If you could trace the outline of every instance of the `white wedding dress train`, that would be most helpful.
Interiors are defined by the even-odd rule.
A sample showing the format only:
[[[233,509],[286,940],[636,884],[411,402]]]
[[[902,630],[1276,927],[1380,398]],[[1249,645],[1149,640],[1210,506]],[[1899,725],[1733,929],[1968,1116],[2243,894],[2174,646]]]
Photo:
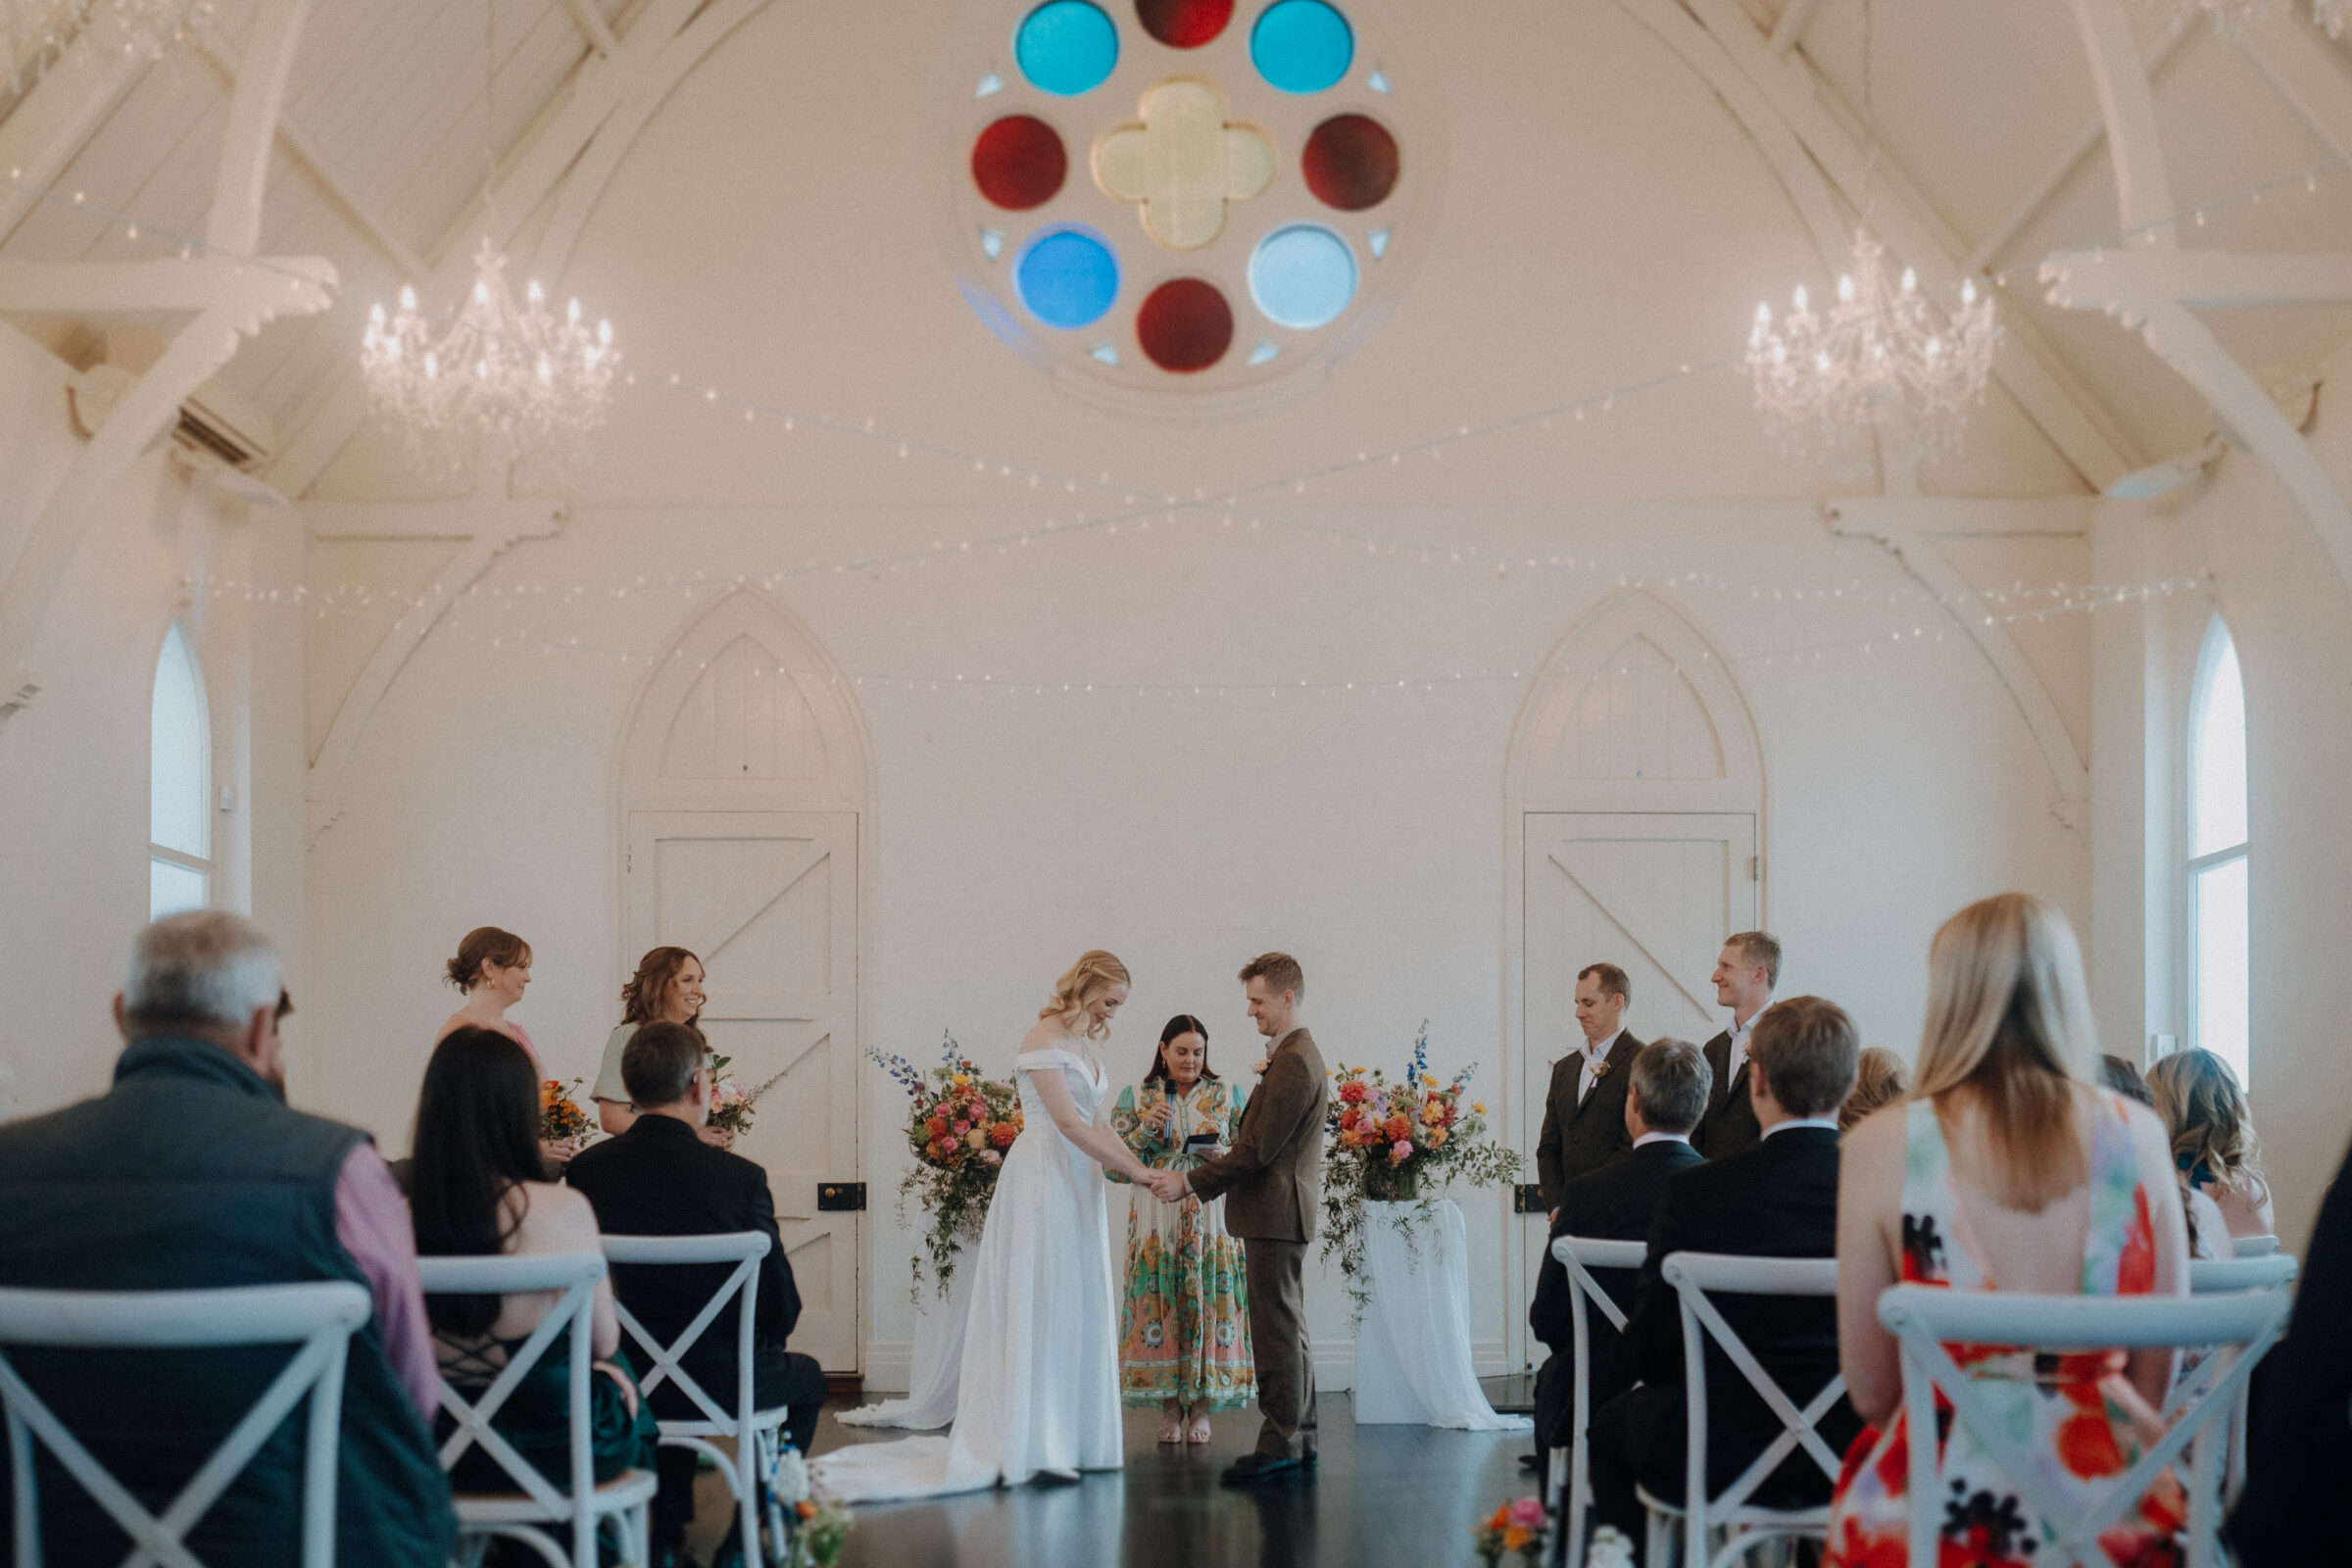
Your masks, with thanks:
[[[1038,1474],[1120,1468],[1124,1460],[1117,1354],[1117,1308],[1102,1167],[1060,1134],[1033,1081],[1038,1073],[1060,1073],[1079,1114],[1091,1122],[1107,1096],[1105,1069],[1073,1052],[1052,1049],[1022,1053],[1014,1065],[1025,1127],[1007,1154],[962,1287],[969,1299],[952,1433],[837,1449],[810,1462],[814,1478],[834,1498],[853,1502],[934,1495],[1025,1483]]]

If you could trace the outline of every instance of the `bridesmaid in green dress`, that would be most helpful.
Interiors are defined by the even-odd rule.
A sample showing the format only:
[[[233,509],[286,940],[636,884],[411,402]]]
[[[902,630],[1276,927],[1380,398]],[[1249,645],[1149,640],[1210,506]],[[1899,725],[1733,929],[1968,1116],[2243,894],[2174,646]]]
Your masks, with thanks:
[[[1224,1230],[1222,1199],[1165,1203],[1140,1186],[1132,1196],[1128,1228],[1121,1329],[1122,1394],[1129,1405],[1159,1405],[1166,1417],[1158,1442],[1207,1444],[1211,1410],[1245,1405],[1256,1396],[1242,1249]],[[1177,1015],[1164,1027],[1153,1064],[1141,1085],[1123,1089],[1113,1110],[1112,1127],[1144,1164],[1157,1170],[1188,1171],[1230,1145],[1241,1120],[1245,1096],[1206,1067],[1207,1029],[1193,1015]]]

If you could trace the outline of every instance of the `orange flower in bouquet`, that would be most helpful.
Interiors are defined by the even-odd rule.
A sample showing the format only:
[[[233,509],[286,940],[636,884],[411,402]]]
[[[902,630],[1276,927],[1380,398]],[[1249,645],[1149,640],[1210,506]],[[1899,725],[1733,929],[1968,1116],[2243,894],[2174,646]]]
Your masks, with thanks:
[[[902,1056],[871,1050],[867,1053],[909,1095],[908,1146],[918,1161],[900,1186],[901,1211],[909,1199],[916,1200],[933,1221],[928,1250],[932,1268],[944,1289],[962,1240],[976,1239],[1004,1157],[1023,1128],[1015,1090],[1009,1083],[982,1078],[976,1065],[963,1055],[951,1034],[943,1042],[942,1063],[927,1074]],[[913,1265],[918,1288],[924,1271],[919,1254]]]
[[[539,1137],[541,1142],[557,1143],[587,1136],[592,1124],[575,1098],[575,1092],[582,1088],[582,1081],[575,1078],[568,1087],[561,1081],[553,1079],[542,1080],[539,1097],[541,1123]]]

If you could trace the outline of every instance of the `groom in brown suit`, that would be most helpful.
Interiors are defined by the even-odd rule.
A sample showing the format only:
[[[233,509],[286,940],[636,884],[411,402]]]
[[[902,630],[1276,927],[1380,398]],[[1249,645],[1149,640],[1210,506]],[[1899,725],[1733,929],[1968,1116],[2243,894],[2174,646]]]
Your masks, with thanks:
[[[1244,1242],[1250,1332],[1263,1420],[1255,1451],[1237,1460],[1221,1477],[1229,1485],[1245,1485],[1315,1464],[1317,1425],[1311,1348],[1303,1320],[1302,1268],[1307,1246],[1316,1235],[1328,1089],[1326,1068],[1310,1035],[1296,1019],[1304,985],[1299,964],[1288,955],[1270,952],[1242,968],[1250,1016],[1269,1044],[1258,1083],[1248,1099],[1232,1149],[1188,1173],[1163,1172],[1152,1185],[1163,1201],[1178,1201],[1189,1192],[1205,1200],[1230,1194],[1225,1218],[1227,1232]]]

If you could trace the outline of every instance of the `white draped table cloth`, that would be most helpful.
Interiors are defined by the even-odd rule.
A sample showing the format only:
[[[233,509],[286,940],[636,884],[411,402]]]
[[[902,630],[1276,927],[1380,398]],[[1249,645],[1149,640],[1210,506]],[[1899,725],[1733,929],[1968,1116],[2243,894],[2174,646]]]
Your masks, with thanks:
[[[958,1250],[958,1268],[951,1276],[944,1296],[935,1277],[928,1275],[916,1300],[917,1315],[911,1346],[910,1387],[908,1396],[842,1413],[837,1419],[845,1425],[930,1431],[948,1427],[956,1418],[969,1296],[956,1288],[970,1265]]]
[[[1530,1418],[1497,1414],[1484,1395],[1475,1373],[1470,1347],[1466,1229],[1462,1213],[1451,1200],[1439,1200],[1433,1221],[1413,1223],[1409,1239],[1394,1222],[1395,1210],[1412,1211],[1413,1204],[1375,1204],[1368,1209],[1364,1230],[1370,1297],[1357,1337],[1353,1400],[1357,1424],[1411,1424],[1473,1431],[1531,1431]]]

